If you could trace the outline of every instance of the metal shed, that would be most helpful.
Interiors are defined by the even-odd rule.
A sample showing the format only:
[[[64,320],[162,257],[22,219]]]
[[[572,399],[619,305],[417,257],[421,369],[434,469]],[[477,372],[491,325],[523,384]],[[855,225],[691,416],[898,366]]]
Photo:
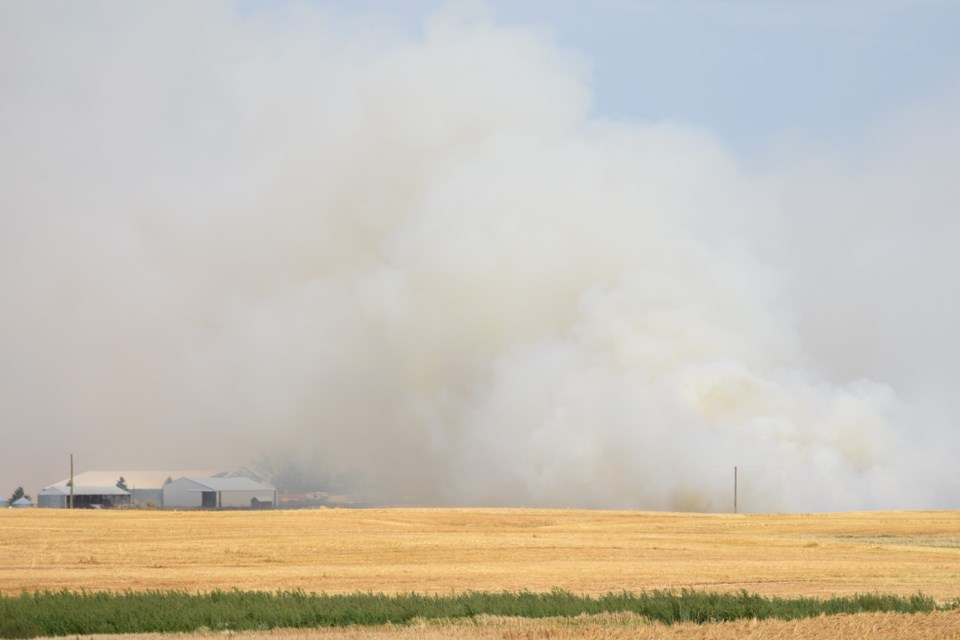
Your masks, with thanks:
[[[150,506],[160,506],[162,502],[162,488],[166,481],[182,477],[204,477],[216,475],[212,472],[196,470],[92,470],[76,474],[73,478],[74,487],[106,487],[115,486],[120,478],[124,478],[131,504],[140,504]],[[66,478],[44,489],[61,488],[69,495],[69,488],[70,478]]]
[[[127,506],[130,502],[130,492],[114,486],[75,486],[73,491],[74,497],[74,508],[109,508],[119,506]],[[38,496],[38,508],[69,508],[70,487],[52,486],[44,489]]]
[[[277,492],[274,487],[244,477],[220,478],[180,478],[163,486],[163,503],[165,507],[198,508],[271,508],[276,506]]]

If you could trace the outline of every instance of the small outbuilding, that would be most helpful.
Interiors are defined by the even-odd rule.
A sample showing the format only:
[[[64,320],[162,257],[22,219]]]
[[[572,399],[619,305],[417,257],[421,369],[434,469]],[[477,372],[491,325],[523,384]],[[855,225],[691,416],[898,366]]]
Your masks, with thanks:
[[[131,496],[130,492],[115,486],[75,486],[73,493],[73,502],[74,508],[108,508],[126,506],[130,504]],[[38,494],[37,499],[39,508],[68,508],[70,504],[70,497],[71,491],[69,486],[54,485],[46,488]]]
[[[277,503],[277,490],[272,486],[244,477],[184,477],[163,485],[163,507],[198,508],[209,508],[213,509],[224,508],[274,508]]]
[[[6,508],[10,506],[10,503],[8,499],[4,497],[0,497],[0,508]]]
[[[12,502],[11,505],[12,508],[31,508],[34,506],[31,500],[24,497],[19,499]]]

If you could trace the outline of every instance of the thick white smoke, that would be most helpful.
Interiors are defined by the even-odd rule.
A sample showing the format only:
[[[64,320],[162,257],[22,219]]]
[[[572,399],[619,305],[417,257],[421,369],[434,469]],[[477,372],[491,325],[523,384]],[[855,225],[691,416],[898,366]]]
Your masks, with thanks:
[[[65,452],[76,450],[205,467],[242,463],[263,449],[286,448],[361,471],[386,499],[426,504],[521,505],[727,510],[732,504],[732,466],[744,468],[741,503],[751,510],[906,506],[895,455],[908,442],[903,401],[868,370],[848,376],[805,342],[811,311],[798,311],[790,268],[812,257],[791,254],[785,233],[800,170],[776,179],[748,174],[709,132],[676,123],[613,123],[590,118],[586,65],[533,30],[498,26],[484,17],[439,13],[414,40],[379,22],[352,21],[301,6],[241,15],[211,3],[10,5],[0,21],[0,300],[0,417],[12,455],[0,475],[10,484],[34,467],[39,485],[58,480]],[[913,506],[945,505],[938,489]],[[829,221],[812,227],[833,238]]]

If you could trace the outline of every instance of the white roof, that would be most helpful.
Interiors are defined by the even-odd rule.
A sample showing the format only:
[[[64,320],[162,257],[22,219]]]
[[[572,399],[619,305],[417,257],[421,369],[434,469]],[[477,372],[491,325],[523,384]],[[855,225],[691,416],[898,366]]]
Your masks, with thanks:
[[[186,479],[213,491],[275,491],[274,487],[243,477],[187,477]]]
[[[168,478],[175,480],[182,477],[205,477],[214,476],[216,472],[185,470],[110,470],[106,471],[88,471],[74,475],[74,487],[82,486],[95,487],[115,486],[120,477],[124,478],[126,486],[131,490],[136,489],[160,489]],[[70,479],[66,478],[48,487],[67,487]]]

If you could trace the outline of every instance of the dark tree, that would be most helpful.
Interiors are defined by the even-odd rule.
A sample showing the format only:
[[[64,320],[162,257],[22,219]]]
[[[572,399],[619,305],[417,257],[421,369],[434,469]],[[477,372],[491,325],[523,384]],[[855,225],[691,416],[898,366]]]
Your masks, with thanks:
[[[125,491],[129,491],[125,480],[123,476],[121,476],[118,480],[116,484],[116,487],[121,489]]]
[[[10,499],[10,504],[22,498],[30,499],[29,495],[25,494],[24,490],[22,486],[18,486],[13,493]]]

